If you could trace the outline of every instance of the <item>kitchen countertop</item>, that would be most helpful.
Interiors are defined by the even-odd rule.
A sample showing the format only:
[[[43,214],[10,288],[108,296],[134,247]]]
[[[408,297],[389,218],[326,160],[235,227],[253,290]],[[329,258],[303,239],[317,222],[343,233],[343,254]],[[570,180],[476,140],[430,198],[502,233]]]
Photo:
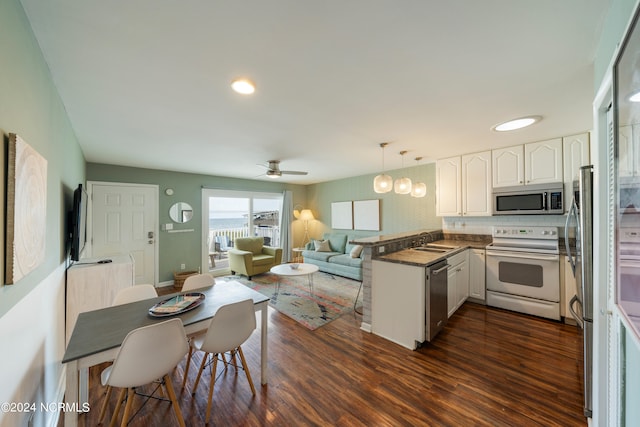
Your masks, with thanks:
[[[438,253],[421,251],[409,248],[394,252],[375,258],[376,260],[425,267],[447,258],[469,248],[476,249],[483,249],[491,241],[477,240],[467,240],[445,239],[432,242],[432,244],[456,247],[456,249],[452,249],[446,252]]]

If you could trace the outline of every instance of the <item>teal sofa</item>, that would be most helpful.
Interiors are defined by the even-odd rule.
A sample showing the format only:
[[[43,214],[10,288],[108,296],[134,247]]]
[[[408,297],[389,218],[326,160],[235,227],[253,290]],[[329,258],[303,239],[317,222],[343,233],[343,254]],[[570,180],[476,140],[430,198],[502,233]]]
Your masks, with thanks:
[[[313,264],[318,266],[320,271],[362,281],[362,266],[364,255],[363,250],[358,257],[354,258],[350,255],[351,251],[355,245],[348,243],[351,240],[355,239],[355,236],[349,236],[345,234],[335,233],[324,233],[322,240],[328,240],[330,248],[330,252],[319,252],[315,250],[314,242],[312,241],[306,245],[302,255],[305,263]]]

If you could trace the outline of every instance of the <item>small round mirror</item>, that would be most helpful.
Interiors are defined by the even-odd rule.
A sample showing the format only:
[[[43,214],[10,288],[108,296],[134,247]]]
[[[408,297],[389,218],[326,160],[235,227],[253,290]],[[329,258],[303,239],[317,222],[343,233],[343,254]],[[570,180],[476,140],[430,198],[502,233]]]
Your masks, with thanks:
[[[193,210],[191,206],[187,203],[183,202],[178,202],[171,206],[169,213],[170,217],[174,222],[179,223],[184,223],[188,222],[192,219],[193,215]]]

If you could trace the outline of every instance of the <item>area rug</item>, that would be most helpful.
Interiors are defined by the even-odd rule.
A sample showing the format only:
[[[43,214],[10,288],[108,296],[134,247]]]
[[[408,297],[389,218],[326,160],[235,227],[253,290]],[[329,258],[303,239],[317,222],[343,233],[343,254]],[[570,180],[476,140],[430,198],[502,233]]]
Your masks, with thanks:
[[[308,328],[314,330],[336,319],[345,313],[353,312],[355,300],[361,283],[357,281],[321,272],[316,272],[313,277],[313,293],[310,293],[307,276],[281,276],[271,273],[266,273],[255,276],[250,280],[246,277],[234,275],[221,277],[215,280],[233,280],[238,281],[270,298],[270,306]],[[357,308],[362,305],[362,292],[358,298]],[[278,281],[280,285],[278,290]]]

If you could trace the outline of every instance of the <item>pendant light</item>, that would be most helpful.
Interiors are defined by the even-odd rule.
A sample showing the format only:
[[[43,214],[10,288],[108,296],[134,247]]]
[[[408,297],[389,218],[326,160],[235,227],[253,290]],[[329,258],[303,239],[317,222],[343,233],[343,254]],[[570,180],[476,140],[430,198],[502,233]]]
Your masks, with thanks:
[[[386,193],[391,191],[393,184],[393,180],[391,176],[385,174],[384,169],[384,148],[390,143],[384,142],[379,144],[382,149],[382,163],[383,167],[382,168],[383,172],[374,178],[374,191],[377,193]]]
[[[400,194],[407,194],[411,193],[412,183],[410,179],[406,177],[402,177],[397,179],[396,178],[394,185],[394,189],[395,193]],[[402,159],[402,166],[404,169],[404,155],[408,152],[405,150],[400,152]]]
[[[426,184],[422,182],[417,182],[412,186],[411,195],[413,197],[418,198],[425,197],[427,189],[426,188]],[[419,165],[419,161],[423,158],[421,157],[416,157],[415,159],[418,165]]]

